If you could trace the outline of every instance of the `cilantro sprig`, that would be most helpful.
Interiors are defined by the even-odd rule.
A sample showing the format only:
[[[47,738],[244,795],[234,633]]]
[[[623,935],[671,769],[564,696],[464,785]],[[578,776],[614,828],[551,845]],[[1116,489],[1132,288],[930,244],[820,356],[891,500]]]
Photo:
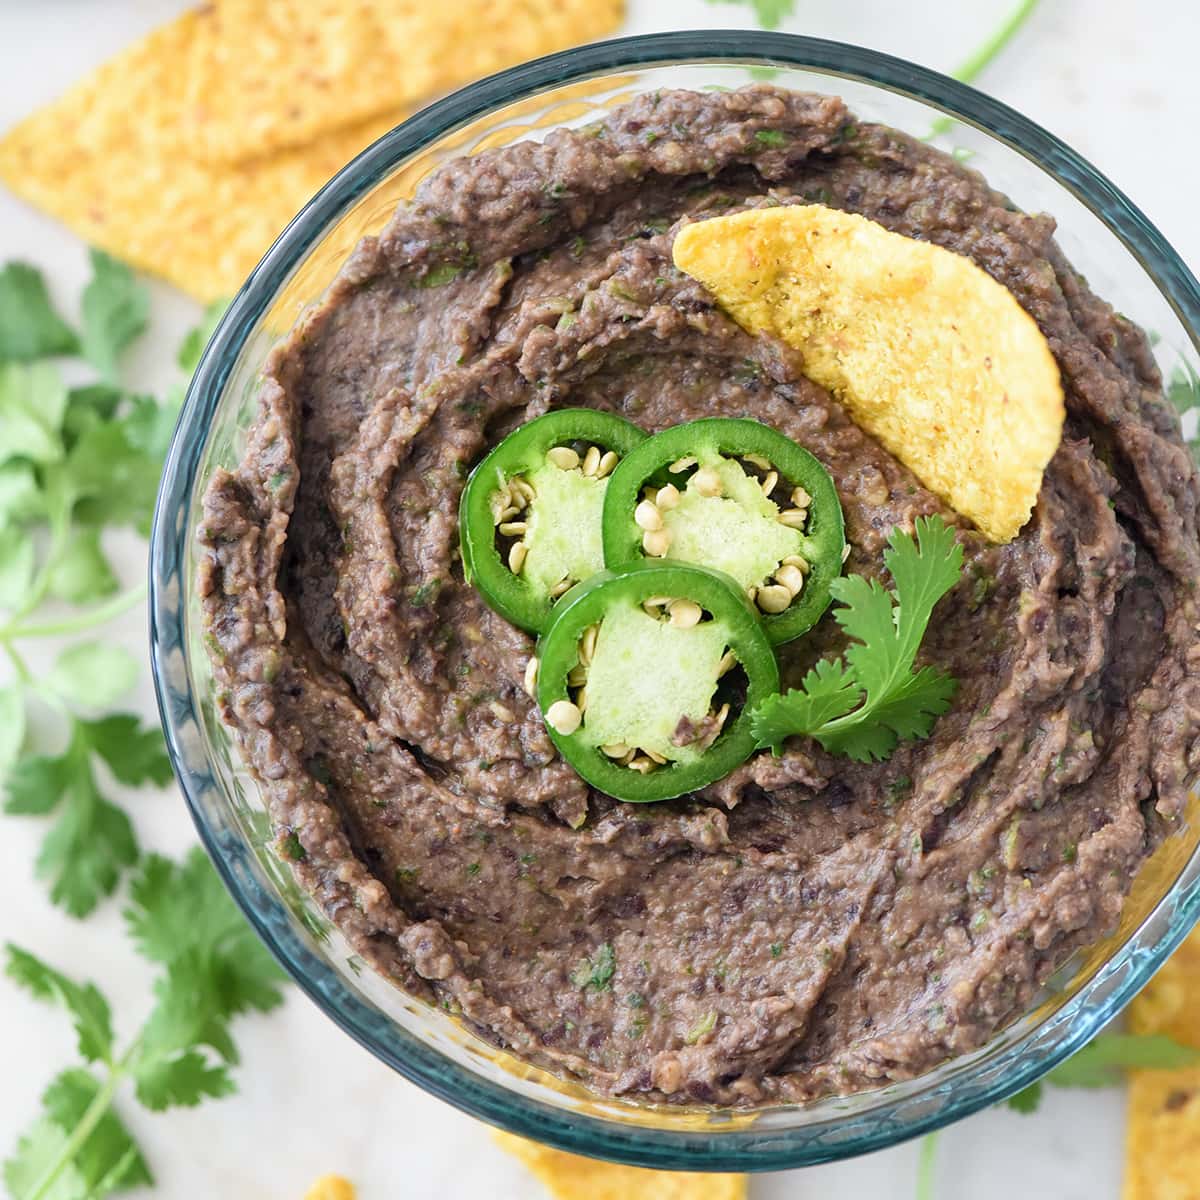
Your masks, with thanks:
[[[56,817],[41,847],[36,872],[48,882],[52,900],[80,918],[112,891],[139,854],[133,826],[125,812],[104,794],[100,767],[126,785],[166,784],[171,774],[159,730],[128,714],[98,715],[119,699],[137,679],[137,660],[119,645],[86,638],[66,646],[49,672],[37,676],[25,663],[23,644],[44,638],[82,637],[143,600],[143,582],[124,590],[104,550],[103,534],[121,525],[148,532],[162,461],[185,389],[182,382],[160,401],[125,389],[118,378],[121,358],[148,323],[149,294],[126,266],[95,250],[91,255],[92,275],[81,298],[78,332],[54,309],[45,280],[34,267],[13,261],[0,270],[0,651],[12,666],[12,679],[0,689],[0,767],[4,812]],[[27,752],[28,709],[36,701],[58,715],[62,733],[58,753]],[[180,367],[190,376],[220,308],[213,308],[180,349]],[[68,388],[57,360],[64,355],[81,358],[99,374],[95,381]]]
[[[94,762],[103,762],[118,781],[133,787],[152,783],[161,787],[171,779],[171,769],[158,728],[142,727],[137,716],[117,714],[95,720],[69,717],[70,739],[61,755],[31,755],[20,760],[9,774],[4,811],[21,815],[58,815],[43,842],[36,865],[37,874],[49,882],[51,900],[79,918],[90,913],[101,899],[114,891],[122,871],[136,862],[138,848],[133,826],[126,812],[107,798],[97,783]]]
[[[40,1112],[2,1168],[5,1182],[15,1200],[82,1200],[153,1182],[144,1156],[115,1108],[122,1088],[130,1087],[138,1102],[153,1111],[197,1104],[207,1097],[225,1096],[235,1089],[229,1070],[239,1059],[229,1026],[236,1016],[252,1011],[268,1012],[282,1002],[282,973],[235,907],[202,851],[196,848],[179,863],[156,855],[147,856],[133,881],[124,919],[140,953],[159,967],[152,1006],[138,1033],[124,1048],[117,1045],[109,1002],[95,984],[76,979],[11,943],[6,948],[6,975],[36,998],[61,1008],[73,1021],[80,1063],[57,1074],[43,1093]]]
[[[751,712],[751,725],[759,745],[779,752],[784,739],[799,735],[814,737],[826,750],[861,761],[886,760],[900,740],[927,737],[936,718],[947,710],[957,685],[949,675],[933,667],[912,668],[935,604],[959,581],[964,556],[952,530],[937,516],[917,519],[915,536],[894,528],[883,556],[895,586],[887,591],[878,581],[855,575],[840,578],[831,585],[832,596],[843,606],[834,612],[834,619],[853,640],[841,660],[822,659],[806,675],[800,688],[767,698]]]
[[[71,1016],[80,1061],[57,1074],[42,1093],[40,1112],[3,1166],[4,1183],[15,1200],[91,1200],[153,1181],[145,1159],[116,1109],[123,1088],[154,1112],[234,1091],[230,1069],[238,1059],[230,1022],[241,1012],[269,1010],[279,1003],[282,976],[233,905],[201,850],[178,863],[153,855],[142,859],[130,816],[105,793],[105,774],[126,786],[165,785],[172,776],[160,730],[131,714],[108,711],[137,678],[137,660],[95,633],[145,596],[142,584],[125,590],[105,553],[102,534],[119,525],[147,533],[162,461],[186,386],[220,310],[216,305],[178,351],[184,377],[162,401],[127,390],[120,381],[121,357],[146,327],[150,296],[126,266],[93,251],[91,279],[81,298],[78,331],[55,310],[42,275],[25,263],[0,268],[0,652],[12,666],[11,680],[0,688],[0,772],[6,813],[53,818],[35,864],[54,901],[76,917],[86,916],[133,870],[124,920],[140,954],[158,967],[151,1008],[133,1041],[118,1048],[109,1001],[94,983],[77,979],[18,946],[7,946],[5,972],[18,985]],[[28,710],[36,702],[59,719],[58,751],[38,752],[27,747]],[[25,663],[23,643],[42,638],[69,639],[50,669],[36,674]],[[93,368],[94,381],[68,388],[56,359],[72,356]]]

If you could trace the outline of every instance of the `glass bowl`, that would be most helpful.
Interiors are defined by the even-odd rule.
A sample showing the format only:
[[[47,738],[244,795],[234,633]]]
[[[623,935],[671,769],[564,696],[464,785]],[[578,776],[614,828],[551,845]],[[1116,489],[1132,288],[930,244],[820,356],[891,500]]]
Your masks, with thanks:
[[[748,1112],[657,1107],[600,1098],[522,1063],[464,1030],[445,1014],[400,992],[357,959],[273,854],[259,797],[216,714],[196,601],[194,534],[205,484],[216,466],[233,466],[254,411],[257,373],[271,344],[322,291],[362,235],[377,231],[423,176],[447,158],[589,122],[633,93],[668,86],[729,89],[766,76],[785,86],[841,94],[858,115],[928,137],[966,158],[1022,209],[1050,211],[1058,220],[1061,245],[1095,290],[1152,333],[1166,378],[1187,379],[1200,363],[1194,331],[1200,328],[1200,286],[1161,235],[1120,191],[1068,147],[1005,105],[926,69],[862,48],[783,34],[710,30],[638,37],[587,46],[514,68],[442,99],[386,135],[340,172],[285,230],[229,307],[195,374],[166,466],[153,533],[150,568],[153,671],[170,753],[200,835],[245,916],[302,988],[335,1022],[383,1061],[430,1092],[485,1121],[563,1149],[648,1167],[716,1171],[786,1169],[871,1151],[946,1124],[1013,1094],[1082,1046],[1133,996],[1200,917],[1200,858],[1195,820],[1162,847],[1137,879],[1118,932],[1072,959],[1042,992],[1039,1004],[977,1051],[945,1063],[919,1078],[853,1096]],[[1184,414],[1185,432],[1194,437],[1197,411]]]

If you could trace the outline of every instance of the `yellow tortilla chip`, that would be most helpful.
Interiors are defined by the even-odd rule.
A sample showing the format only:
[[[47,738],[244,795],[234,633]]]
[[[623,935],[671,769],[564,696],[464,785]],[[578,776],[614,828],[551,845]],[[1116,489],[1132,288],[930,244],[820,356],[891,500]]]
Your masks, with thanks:
[[[1127,1115],[1126,1160],[1123,1200],[1200,1200],[1200,1066],[1168,1070],[1144,1070],[1131,1072]],[[1182,1044],[1200,1048],[1200,929],[1192,933],[1132,1002],[1128,1011],[1128,1025],[1134,1034],[1165,1034]]]
[[[352,1184],[343,1177],[336,1175],[324,1175],[315,1181],[305,1196],[305,1200],[356,1200],[356,1191]]]
[[[1060,441],[1065,413],[1059,371],[1045,338],[1011,293],[966,258],[938,246],[898,235],[863,217],[815,204],[749,210],[684,226],[674,242],[675,264],[704,284],[747,331],[772,333],[802,353],[806,375],[839,396],[856,422],[913,471],[923,483],[997,542],[1009,541],[1028,520],[1039,491],[1044,470]]]
[[[744,1175],[720,1175],[647,1170],[608,1163],[572,1155],[505,1133],[495,1133],[494,1138],[502,1148],[516,1157],[542,1182],[555,1200],[746,1200],[748,1178]]]
[[[1181,1044],[1200,1048],[1200,929],[1187,938],[1131,1003],[1128,1012],[1129,1030],[1139,1034],[1166,1034]]]
[[[1130,1085],[1126,1135],[1126,1162],[1122,1200],[1200,1200],[1200,1067],[1176,1070],[1133,1072]]]
[[[53,214],[91,243],[144,270],[167,279],[204,302],[233,294],[295,213],[342,165],[407,115],[397,111],[325,137],[302,149],[234,166],[214,167],[180,154],[177,147],[178,120],[182,105],[181,66],[201,14],[190,12],[133,45],[75,86],[62,98],[12,129],[0,142],[0,179],[21,197]]]
[[[189,154],[211,161],[234,162],[306,143],[318,136],[424,99],[505,67],[611,33],[624,17],[624,0],[460,0],[439,4],[421,0],[306,0],[301,4],[285,4],[272,0],[218,0],[196,16],[184,69],[183,133]]]

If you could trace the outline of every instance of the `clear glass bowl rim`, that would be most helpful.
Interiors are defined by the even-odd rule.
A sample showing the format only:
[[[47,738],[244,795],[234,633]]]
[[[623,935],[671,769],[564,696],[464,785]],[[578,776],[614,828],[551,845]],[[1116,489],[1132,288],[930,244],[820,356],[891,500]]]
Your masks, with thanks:
[[[429,106],[381,138],[338,173],[288,225],[231,303],[206,349],[188,392],[166,463],[150,542],[150,654],[158,705],[175,771],[202,841],[245,917],[299,986],[338,1025],[383,1062],[428,1092],[489,1123],[565,1150],[652,1168],[718,1171],[765,1171],[786,1169],[873,1151],[940,1127],[1013,1095],[1080,1048],[1127,1003],[1200,918],[1200,886],[1189,887],[1179,901],[1165,935],[1101,999],[1088,1001],[1094,977],[1059,1012],[1069,1016],[1069,1030],[1056,1045],[1030,1053],[1021,1039],[999,1054],[1012,1069],[994,1084],[946,1098],[920,1115],[897,1117],[883,1106],[864,1134],[842,1140],[814,1137],[812,1127],[681,1131],[626,1124],[554,1107],[484,1079],[396,1025],[393,1045],[382,1045],[363,1019],[367,1009],[344,988],[336,971],[323,964],[314,977],[311,956],[293,929],[293,915],[270,893],[251,894],[228,867],[217,835],[205,816],[201,797],[216,784],[187,767],[172,710],[197,708],[189,677],[183,689],[167,678],[167,652],[186,644],[182,589],[166,585],[182,577],[188,512],[208,429],[243,345],[290,275],[333,221],[405,159],[472,119],[552,87],[631,68],[696,64],[769,64],[817,71],[861,81],[920,100],[1009,144],[1074,194],[1125,244],[1177,314],[1195,346],[1200,328],[1200,284],[1155,226],[1121,190],[1059,139],[1008,106],[937,72],[873,50],[828,40],[781,33],[715,29],[643,35],[595,43],[531,61],[463,88]]]

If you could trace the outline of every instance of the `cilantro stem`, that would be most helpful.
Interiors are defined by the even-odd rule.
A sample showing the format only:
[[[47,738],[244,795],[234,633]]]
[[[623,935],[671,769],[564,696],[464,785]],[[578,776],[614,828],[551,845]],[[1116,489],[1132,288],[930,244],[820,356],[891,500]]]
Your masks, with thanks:
[[[131,1052],[110,1068],[109,1075],[62,1146],[59,1153],[42,1174],[32,1189],[20,1200],[41,1200],[65,1168],[74,1161],[91,1134],[110,1108],[117,1089],[124,1077]]]
[[[146,597],[147,587],[144,582],[106,602],[70,617],[48,622],[23,624],[18,620],[0,628],[0,642],[5,644],[22,639],[68,635],[84,631],[97,625],[103,624],[140,603]]]
[[[1019,0],[1003,23],[952,72],[952,77],[964,83],[972,83],[996,58],[1007,46],[1037,6],[1038,0]],[[944,116],[934,121],[926,138],[931,138],[947,132],[958,122],[953,118]]]
[[[21,683],[27,686],[34,684],[33,678],[23,658],[12,644],[6,640],[0,640],[0,644],[6,653]]]
[[[926,1135],[920,1142],[915,1200],[933,1200],[935,1192],[938,1139],[938,1132],[934,1131]]]
[[[69,537],[70,519],[70,504],[61,492],[57,494],[49,520],[50,537],[46,556],[31,584],[23,604],[11,616],[10,625],[17,623],[36,608],[45,598],[49,590],[54,569],[65,551]],[[0,629],[0,638],[5,633]]]
[[[1015,35],[1036,7],[1038,0],[1020,0],[1000,27],[963,62],[953,74],[955,78],[964,83],[972,83],[1003,50]]]

